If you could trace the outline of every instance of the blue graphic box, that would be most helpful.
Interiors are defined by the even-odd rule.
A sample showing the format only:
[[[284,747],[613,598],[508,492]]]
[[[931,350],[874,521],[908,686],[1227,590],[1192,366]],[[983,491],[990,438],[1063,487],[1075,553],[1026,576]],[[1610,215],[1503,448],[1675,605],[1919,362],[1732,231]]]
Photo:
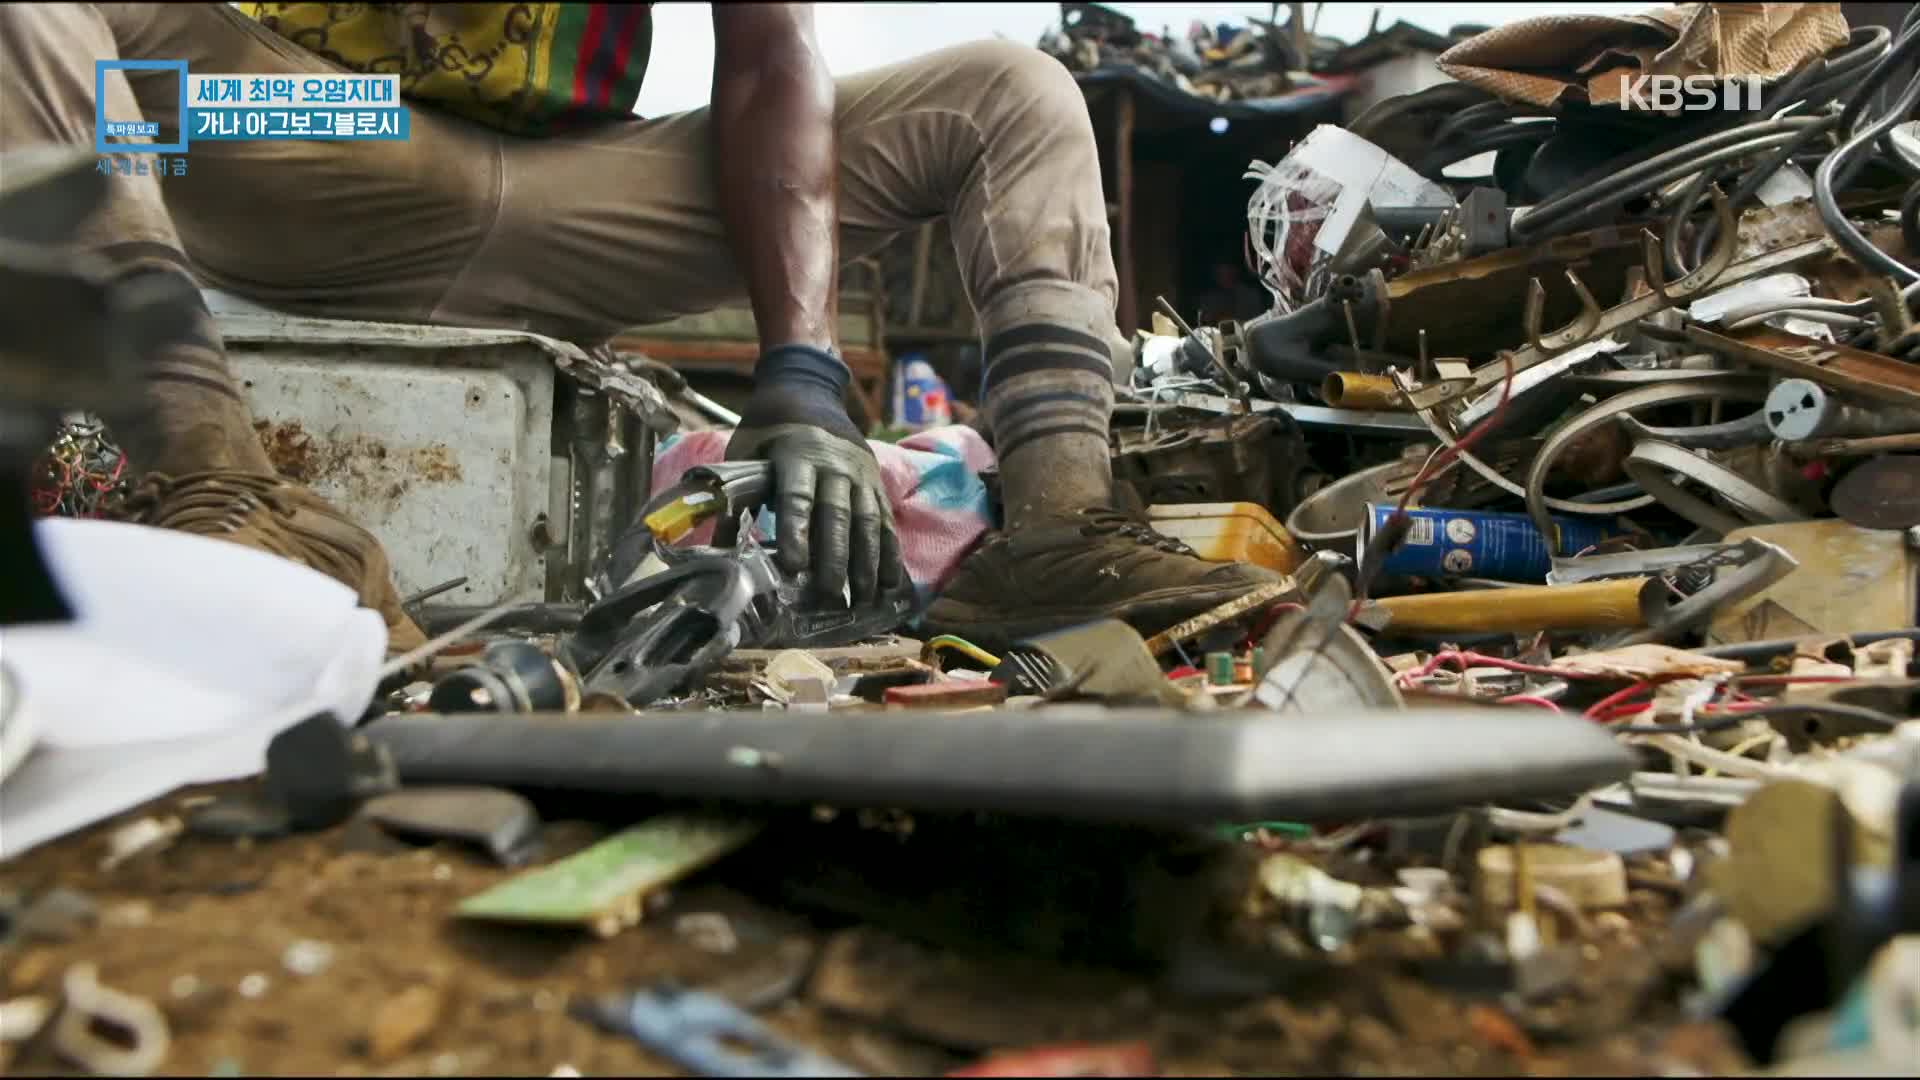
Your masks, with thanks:
[[[96,153],[180,154],[188,151],[188,126],[189,114],[187,64],[184,60],[122,60],[96,60],[96,126],[95,147]],[[107,119],[104,114],[106,72],[116,70],[171,70],[176,73],[179,87],[178,128],[178,141],[170,144],[153,144],[108,142],[105,130]]]

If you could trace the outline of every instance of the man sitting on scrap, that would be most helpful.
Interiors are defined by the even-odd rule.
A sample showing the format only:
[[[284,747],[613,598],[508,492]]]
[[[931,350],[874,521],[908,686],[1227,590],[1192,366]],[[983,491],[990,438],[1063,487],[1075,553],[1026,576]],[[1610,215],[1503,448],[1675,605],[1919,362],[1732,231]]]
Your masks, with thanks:
[[[1003,475],[1005,527],[969,556],[927,618],[936,629],[988,641],[1113,615],[1153,632],[1275,579],[1258,567],[1208,562],[1114,509],[1107,437],[1115,357],[1128,355],[1114,318],[1116,286],[1093,130],[1079,89],[1056,59],[1010,42],[975,42],[836,81],[828,76],[808,4],[713,4],[716,63],[710,108],[643,122],[631,116],[652,41],[647,4],[0,4],[0,150],[94,142],[96,59],[186,60],[189,72],[289,75],[398,71],[413,113],[406,141],[223,141],[194,143],[187,176],[114,175],[108,206],[75,241],[131,275],[186,274],[279,309],[323,317],[524,329],[582,343],[749,297],[763,350],[728,457],[775,463],[779,554],[790,571],[812,565],[824,595],[867,595],[901,575],[893,524],[874,456],[843,408],[850,372],[836,354],[837,266],[943,214],[986,342],[985,412]],[[388,619],[394,651],[420,643],[376,539],[303,487],[278,478],[258,442],[213,321],[202,308],[195,329],[150,358],[145,420],[118,434],[145,478],[129,505],[138,521],[217,536],[297,559],[345,582]],[[179,84],[174,71],[114,70],[104,76],[106,118],[157,121],[164,138],[178,130]]]

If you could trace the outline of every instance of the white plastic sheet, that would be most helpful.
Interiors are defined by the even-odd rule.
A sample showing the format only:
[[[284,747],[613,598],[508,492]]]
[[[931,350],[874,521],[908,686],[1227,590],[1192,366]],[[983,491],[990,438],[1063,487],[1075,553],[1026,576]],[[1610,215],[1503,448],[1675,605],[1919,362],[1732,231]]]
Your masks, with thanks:
[[[1373,143],[1342,128],[1320,124],[1273,166],[1255,160],[1243,178],[1262,181],[1248,203],[1249,241],[1260,264],[1262,280],[1282,313],[1291,311],[1317,296],[1309,281],[1313,273],[1339,252],[1364,205],[1452,207],[1455,202],[1444,187],[1428,180]]]
[[[35,526],[48,561],[78,615],[72,624],[0,629],[0,660],[10,671],[7,729],[33,739],[23,762],[18,734],[0,740],[4,779],[0,784],[0,860],[187,784],[233,779],[261,771],[267,742],[280,731],[323,709],[351,723],[371,701],[387,643],[384,621],[343,585],[309,568],[229,542],[122,523],[50,519]]]

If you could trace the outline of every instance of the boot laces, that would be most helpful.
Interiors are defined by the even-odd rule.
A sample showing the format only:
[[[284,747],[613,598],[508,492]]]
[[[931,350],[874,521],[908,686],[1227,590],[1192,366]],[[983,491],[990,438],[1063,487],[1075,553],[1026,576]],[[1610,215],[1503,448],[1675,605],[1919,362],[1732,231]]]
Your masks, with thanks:
[[[1083,534],[1090,537],[1103,536],[1116,536],[1146,547],[1169,554],[1197,557],[1193,549],[1184,543],[1156,531],[1147,524],[1115,510],[1105,509],[1092,509],[1085,512],[1086,523],[1083,527]]]

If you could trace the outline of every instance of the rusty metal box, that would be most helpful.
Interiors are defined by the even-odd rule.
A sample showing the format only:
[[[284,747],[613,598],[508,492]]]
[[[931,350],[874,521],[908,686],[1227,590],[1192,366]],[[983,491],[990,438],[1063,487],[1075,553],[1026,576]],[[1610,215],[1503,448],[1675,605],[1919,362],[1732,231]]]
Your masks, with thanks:
[[[269,455],[283,475],[308,485],[374,533],[388,550],[403,595],[459,576],[469,579],[444,602],[478,605],[547,598],[547,550],[535,542],[536,524],[554,515],[554,419],[556,371],[549,349],[528,334],[304,318],[272,312],[218,293],[208,298]]]

